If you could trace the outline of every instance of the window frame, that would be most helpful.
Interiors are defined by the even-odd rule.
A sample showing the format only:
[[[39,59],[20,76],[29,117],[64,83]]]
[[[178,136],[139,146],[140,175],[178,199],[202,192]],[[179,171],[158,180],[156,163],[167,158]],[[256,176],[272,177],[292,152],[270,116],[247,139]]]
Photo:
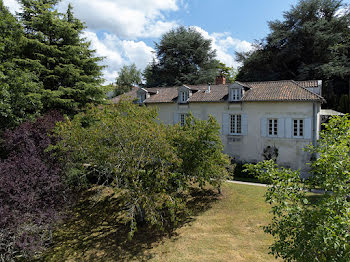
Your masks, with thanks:
[[[301,118],[293,118],[292,121],[292,137],[295,138],[304,138],[305,132],[305,120]],[[295,121],[297,121],[296,129],[297,135],[295,135]]]
[[[267,121],[267,136],[270,137],[278,137],[278,120],[280,119],[276,118],[268,118]],[[271,127],[270,125],[271,122]],[[271,129],[271,134],[270,132]]]
[[[186,113],[180,113],[179,116],[179,122],[181,127],[185,126],[186,122]]]
[[[241,88],[233,87],[235,88],[231,88],[230,97],[231,101],[241,101],[242,97],[242,90]]]
[[[187,103],[189,98],[189,94],[188,93],[190,92],[183,91],[178,92],[180,93],[180,103]]]
[[[229,134],[232,135],[242,135],[242,114],[229,114]],[[233,131],[235,132],[232,132]],[[238,132],[239,131],[241,132]]]

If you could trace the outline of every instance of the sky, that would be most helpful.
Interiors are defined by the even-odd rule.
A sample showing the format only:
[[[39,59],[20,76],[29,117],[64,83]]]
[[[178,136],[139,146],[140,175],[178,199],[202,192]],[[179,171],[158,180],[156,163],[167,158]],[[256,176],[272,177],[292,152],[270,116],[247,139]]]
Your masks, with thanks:
[[[268,21],[283,19],[283,12],[289,10],[292,5],[296,5],[299,0],[169,0],[62,0],[56,8],[61,12],[65,12],[69,3],[73,4],[73,11],[76,17],[85,22],[87,27],[82,34],[91,44],[91,48],[96,50],[96,56],[105,57],[102,64],[107,66],[102,72],[107,83],[115,82],[118,72],[123,65],[128,65],[135,63],[140,70],[144,69],[154,56],[154,49],[155,43],[159,43],[161,36],[173,28],[180,26],[192,26],[205,37],[212,40],[212,47],[217,51],[217,59],[229,66],[236,68],[240,66],[235,60],[235,51],[249,51],[252,47],[252,43],[265,37],[269,32]],[[19,11],[20,7],[16,0],[3,0],[5,4],[13,14]],[[343,3],[349,3],[349,0]]]

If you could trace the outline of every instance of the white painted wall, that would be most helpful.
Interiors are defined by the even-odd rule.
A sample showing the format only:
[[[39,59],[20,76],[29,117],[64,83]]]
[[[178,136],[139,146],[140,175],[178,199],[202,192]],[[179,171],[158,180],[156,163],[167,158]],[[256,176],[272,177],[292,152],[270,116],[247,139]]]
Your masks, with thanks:
[[[209,114],[215,117],[221,126],[221,135],[224,146],[224,152],[240,160],[252,162],[263,161],[263,149],[268,146],[274,146],[278,148],[279,155],[277,159],[277,163],[295,169],[301,169],[302,172],[306,172],[308,168],[306,163],[310,161],[310,154],[302,150],[309,144],[312,143],[312,120],[314,112],[313,107],[313,102],[256,102],[234,103],[223,102],[219,103],[191,103],[184,105],[173,103],[154,104],[159,108],[159,119],[166,124],[174,124],[177,114],[191,111],[194,116],[200,119],[208,119]],[[241,114],[247,116],[247,131],[246,135],[226,135],[224,128],[228,128],[228,124],[223,124],[224,114]],[[280,123],[279,130],[284,131],[275,138],[264,136],[266,132],[262,132],[262,119],[267,119],[270,118],[278,118]],[[292,138],[292,118],[304,119],[304,138]],[[318,139],[319,125],[319,119],[320,103],[315,103],[317,123],[316,130],[313,131]],[[310,131],[309,135],[306,134],[307,123],[310,123]]]

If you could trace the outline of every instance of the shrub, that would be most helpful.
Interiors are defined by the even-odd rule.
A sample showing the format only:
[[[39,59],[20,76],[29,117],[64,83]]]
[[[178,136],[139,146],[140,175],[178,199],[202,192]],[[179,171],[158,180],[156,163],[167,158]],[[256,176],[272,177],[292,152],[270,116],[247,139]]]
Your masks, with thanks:
[[[25,122],[13,130],[6,130],[3,134],[3,140],[2,147],[4,155],[0,162],[0,234],[4,237],[0,237],[0,254],[4,260],[10,260],[14,256],[19,254],[25,257],[31,255],[40,249],[45,244],[49,228],[49,224],[57,218],[57,209],[61,206],[64,201],[64,188],[61,182],[59,174],[61,168],[57,161],[45,150],[50,144],[56,140],[47,135],[55,125],[56,122],[63,119],[57,112],[53,112],[43,117],[39,118],[34,122]]]

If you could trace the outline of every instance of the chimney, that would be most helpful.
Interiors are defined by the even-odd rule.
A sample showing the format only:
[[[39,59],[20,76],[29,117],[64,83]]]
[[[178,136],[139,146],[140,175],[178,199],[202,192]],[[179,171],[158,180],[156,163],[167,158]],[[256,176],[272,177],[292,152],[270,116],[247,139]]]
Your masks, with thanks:
[[[208,90],[207,88],[206,93],[210,93],[211,87],[209,82],[208,85]]]
[[[221,76],[217,76],[216,79],[216,85],[225,85],[226,83],[226,78],[224,76],[220,75]]]

